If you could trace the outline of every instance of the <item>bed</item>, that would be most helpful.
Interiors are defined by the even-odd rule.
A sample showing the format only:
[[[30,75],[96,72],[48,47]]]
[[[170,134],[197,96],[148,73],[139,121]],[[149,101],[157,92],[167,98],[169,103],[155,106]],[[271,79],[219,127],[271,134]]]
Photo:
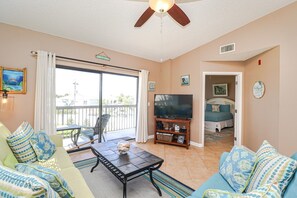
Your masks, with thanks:
[[[234,125],[234,121],[233,121],[235,105],[234,101],[226,98],[213,98],[206,101],[205,114],[205,130],[210,131],[215,133],[217,129],[220,133],[223,128],[228,127],[233,127]],[[214,105],[215,107],[212,106]]]

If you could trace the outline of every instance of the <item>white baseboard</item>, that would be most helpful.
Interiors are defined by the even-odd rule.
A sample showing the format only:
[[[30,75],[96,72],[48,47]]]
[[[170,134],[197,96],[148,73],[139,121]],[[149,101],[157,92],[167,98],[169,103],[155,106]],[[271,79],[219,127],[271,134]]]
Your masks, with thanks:
[[[154,135],[150,135],[149,134],[148,139],[154,139]]]
[[[201,148],[203,147],[203,144],[198,143],[191,141],[190,140],[190,145]]]

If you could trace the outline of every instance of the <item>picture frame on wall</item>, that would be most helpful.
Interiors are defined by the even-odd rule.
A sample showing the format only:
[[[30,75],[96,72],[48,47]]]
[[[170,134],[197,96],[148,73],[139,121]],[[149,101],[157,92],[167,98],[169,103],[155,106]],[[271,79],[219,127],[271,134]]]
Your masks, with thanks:
[[[228,96],[228,84],[224,83],[226,84],[213,84],[213,96]]]
[[[149,81],[148,84],[148,91],[155,91],[155,87],[156,83],[155,81]]]
[[[26,68],[21,69],[13,68],[0,67],[0,90],[8,90],[9,92],[9,94],[26,94],[26,88],[27,72]]]
[[[190,75],[182,75],[181,78],[181,86],[189,86],[190,84]]]

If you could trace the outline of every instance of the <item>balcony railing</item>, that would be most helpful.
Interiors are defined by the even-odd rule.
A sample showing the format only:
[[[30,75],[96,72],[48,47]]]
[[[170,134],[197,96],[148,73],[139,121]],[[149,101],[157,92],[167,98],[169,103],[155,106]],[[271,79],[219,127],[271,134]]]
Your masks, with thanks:
[[[56,109],[56,121],[57,125],[64,125],[75,124],[83,126],[94,127],[96,123],[98,116],[100,116],[99,111],[99,106],[57,106]],[[136,105],[102,105],[102,114],[110,114],[111,116],[106,128],[106,132],[113,131],[127,129],[136,127]]]

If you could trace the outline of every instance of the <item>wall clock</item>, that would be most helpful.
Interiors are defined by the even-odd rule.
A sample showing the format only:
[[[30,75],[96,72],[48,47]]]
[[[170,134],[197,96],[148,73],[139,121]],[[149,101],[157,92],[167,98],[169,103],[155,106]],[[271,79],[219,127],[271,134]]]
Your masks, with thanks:
[[[263,97],[263,96],[265,92],[265,86],[263,82],[261,81],[256,81],[253,87],[253,93],[254,97],[258,99]]]

